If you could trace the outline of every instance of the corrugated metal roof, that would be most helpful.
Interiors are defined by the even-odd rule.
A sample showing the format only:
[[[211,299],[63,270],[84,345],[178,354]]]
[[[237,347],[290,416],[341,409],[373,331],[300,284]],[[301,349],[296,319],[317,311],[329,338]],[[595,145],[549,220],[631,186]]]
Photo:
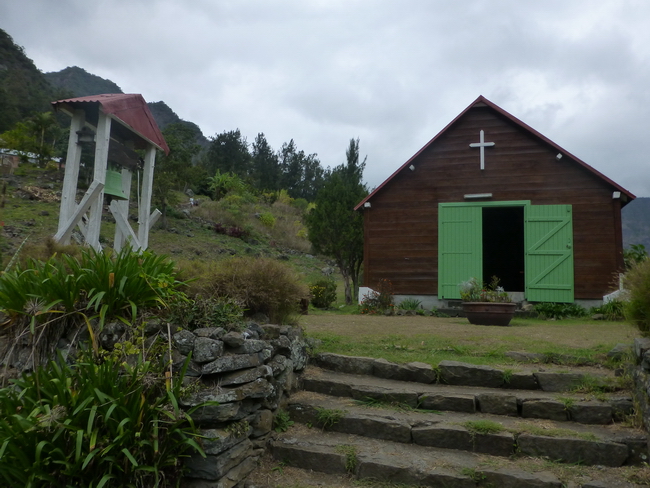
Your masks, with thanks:
[[[76,109],[82,109],[86,111],[88,120],[96,124],[99,108],[104,113],[111,116],[131,131],[147,142],[154,145],[168,154],[169,148],[144,99],[141,94],[102,94],[59,100],[51,103],[55,109],[60,109],[70,114]]]
[[[432,144],[456,122],[472,108],[487,106],[507,118],[520,127],[547,144],[571,159],[611,185],[618,191],[624,194],[631,200],[636,199],[635,195],[625,189],[583,161],[561,147],[543,135],[514,116],[481,95],[456,117],[413,156],[407,161],[355,207],[356,211],[360,208],[375,195],[389,182],[399,173],[406,168],[425,150]]]

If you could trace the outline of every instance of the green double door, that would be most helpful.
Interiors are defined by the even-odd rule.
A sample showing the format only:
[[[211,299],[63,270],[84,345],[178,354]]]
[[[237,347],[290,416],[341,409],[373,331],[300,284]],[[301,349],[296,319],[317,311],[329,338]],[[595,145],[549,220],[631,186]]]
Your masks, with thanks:
[[[571,205],[532,205],[527,201],[506,202],[454,203],[439,204],[438,267],[438,297],[448,299],[460,299],[459,284],[473,277],[489,282],[492,276],[498,276],[506,291],[525,292],[526,300],[536,302],[574,302],[573,238]]]

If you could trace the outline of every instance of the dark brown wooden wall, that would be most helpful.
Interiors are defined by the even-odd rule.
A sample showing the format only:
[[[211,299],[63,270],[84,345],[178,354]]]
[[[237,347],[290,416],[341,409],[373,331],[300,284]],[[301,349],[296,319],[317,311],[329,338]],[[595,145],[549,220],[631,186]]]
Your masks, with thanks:
[[[381,279],[390,279],[396,294],[437,295],[438,203],[464,202],[464,194],[492,193],[491,201],[530,200],[533,205],[572,204],[573,210],[575,299],[598,299],[612,289],[614,274],[622,263],[622,247],[620,235],[620,202],[612,199],[613,186],[566,155],[560,161],[556,159],[557,150],[489,107],[474,107],[459,119],[413,160],[414,172],[406,168],[396,175],[370,199],[371,208],[364,210],[365,230],[364,283],[372,288]],[[480,129],[485,131],[485,142],[496,142],[494,147],[486,148],[486,168],[481,172],[479,165],[479,148],[469,148],[469,143],[478,142]]]

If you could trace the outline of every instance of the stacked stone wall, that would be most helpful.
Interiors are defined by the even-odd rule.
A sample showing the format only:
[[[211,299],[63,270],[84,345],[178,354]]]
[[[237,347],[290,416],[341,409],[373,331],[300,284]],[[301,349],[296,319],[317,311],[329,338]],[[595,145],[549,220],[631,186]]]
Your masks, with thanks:
[[[191,488],[232,488],[242,485],[246,477],[255,469],[258,459],[264,452],[267,438],[273,430],[274,417],[285,406],[289,395],[299,387],[296,374],[304,369],[307,363],[307,348],[300,328],[287,326],[250,324],[244,332],[227,332],[220,328],[206,328],[193,331],[181,330],[172,335],[174,368],[179,369],[190,358],[185,380],[189,388],[196,391],[183,397],[182,406],[189,409],[205,402],[216,402],[195,410],[191,416],[199,427],[206,458],[195,455],[185,461],[187,471],[184,486]]]

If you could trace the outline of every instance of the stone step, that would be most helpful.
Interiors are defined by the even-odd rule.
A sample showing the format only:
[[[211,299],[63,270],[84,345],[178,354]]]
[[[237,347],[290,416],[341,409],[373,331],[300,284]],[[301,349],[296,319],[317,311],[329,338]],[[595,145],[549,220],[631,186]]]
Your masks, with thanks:
[[[614,391],[618,389],[618,384],[613,375],[605,370],[568,371],[547,365],[543,367],[520,367],[509,369],[444,360],[435,368],[425,363],[415,362],[404,364],[393,363],[383,359],[347,356],[331,353],[319,353],[311,362],[322,368],[342,373],[367,375],[388,379],[429,384],[436,383],[465,386],[478,386],[495,388],[541,390],[549,392],[561,392],[570,391],[585,385],[599,388],[605,391]]]
[[[350,398],[342,398],[302,391],[292,396],[288,406],[291,419],[302,424],[329,431],[362,436],[394,442],[507,457],[517,454],[535,457],[542,457],[561,462],[589,465],[616,466],[640,464],[647,460],[647,437],[643,432],[620,426],[593,426],[545,420],[525,420],[504,416],[450,412],[441,414],[428,411],[401,409],[362,405]]]
[[[301,387],[305,390],[340,397],[348,397],[361,401],[369,401],[400,404],[412,408],[469,413],[480,413],[528,418],[547,419],[557,421],[573,421],[586,424],[609,424],[622,420],[633,411],[632,398],[621,393],[599,395],[597,399],[590,395],[571,393],[552,393],[539,390],[504,390],[500,388],[471,387],[440,384],[427,384],[380,378],[363,374],[355,374],[339,373],[312,366],[308,366],[301,378]]]
[[[639,486],[626,480],[624,472],[614,468],[592,468],[585,466],[564,466],[561,471],[555,470],[552,463],[534,461],[528,458],[520,459],[499,458],[481,454],[420,446],[333,432],[323,432],[297,425],[273,440],[269,448],[276,461],[305,470],[322,472],[358,478],[379,480],[384,483],[423,487],[469,488],[486,487],[513,488],[560,488],[569,486],[587,488],[631,488]]]

